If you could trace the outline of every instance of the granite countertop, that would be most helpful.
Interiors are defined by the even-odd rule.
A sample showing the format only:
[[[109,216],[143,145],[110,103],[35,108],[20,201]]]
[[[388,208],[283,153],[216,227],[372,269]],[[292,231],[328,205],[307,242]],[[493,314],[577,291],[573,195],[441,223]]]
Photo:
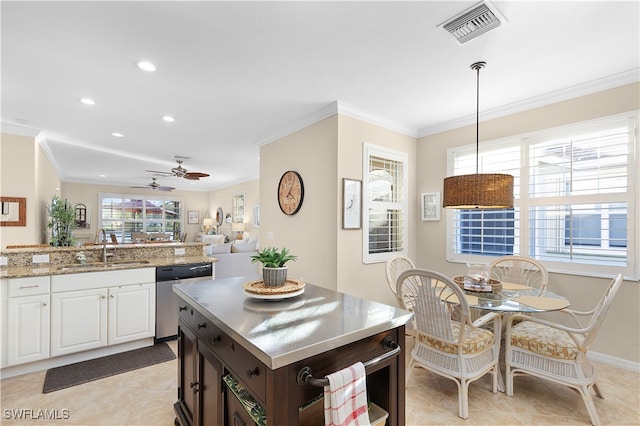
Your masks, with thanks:
[[[84,266],[78,263],[70,264],[54,264],[50,263],[34,264],[27,266],[7,266],[0,267],[0,278],[19,278],[37,276],[72,274],[88,272],[93,272],[153,267],[158,267],[198,263],[214,263],[218,260],[207,256],[176,256],[174,257],[168,257],[144,259],[122,259],[110,260],[106,263],[100,262],[92,262]]]
[[[247,295],[243,289],[243,284],[260,276],[250,276],[198,282],[193,284],[174,284],[174,292],[244,347],[271,369],[276,369],[338,347],[406,324],[414,314],[402,309],[337,292],[307,283],[303,295],[281,300],[258,300]]]

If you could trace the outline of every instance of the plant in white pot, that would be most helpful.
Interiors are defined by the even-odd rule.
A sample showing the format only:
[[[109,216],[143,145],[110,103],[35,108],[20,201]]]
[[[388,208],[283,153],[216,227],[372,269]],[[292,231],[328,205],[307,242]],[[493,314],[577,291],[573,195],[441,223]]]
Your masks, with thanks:
[[[262,263],[263,279],[265,286],[282,286],[286,282],[288,267],[284,265],[289,261],[295,261],[297,256],[290,254],[288,249],[284,247],[279,250],[274,247],[267,247],[257,252],[257,255],[251,256],[252,263],[258,262]]]

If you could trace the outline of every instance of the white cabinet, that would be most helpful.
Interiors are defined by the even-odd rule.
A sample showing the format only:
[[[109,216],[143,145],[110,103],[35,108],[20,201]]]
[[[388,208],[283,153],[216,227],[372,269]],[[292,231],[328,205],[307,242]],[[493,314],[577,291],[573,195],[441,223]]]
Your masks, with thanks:
[[[6,366],[11,366],[48,358],[50,354],[50,314],[49,277],[41,277],[17,278],[7,280],[6,286],[7,297],[6,340],[3,339],[3,354],[6,354]]]
[[[152,337],[155,333],[155,268],[142,268],[138,269],[60,275],[52,277],[51,356],[57,356]]]
[[[109,288],[108,331],[108,344],[110,345],[132,341],[148,337],[153,337],[155,334],[155,283],[146,283]]]
[[[51,355],[56,356],[107,346],[107,289],[93,289],[58,293],[51,294],[52,309],[51,334],[52,339]]]

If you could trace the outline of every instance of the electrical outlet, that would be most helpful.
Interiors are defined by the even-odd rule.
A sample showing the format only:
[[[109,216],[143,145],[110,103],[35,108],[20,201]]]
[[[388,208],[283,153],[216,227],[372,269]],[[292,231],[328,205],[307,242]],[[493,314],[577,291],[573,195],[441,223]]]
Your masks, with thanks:
[[[0,256],[0,266],[7,266],[8,264],[8,257],[6,256]]]
[[[32,260],[34,264],[37,263],[49,263],[50,261],[49,256],[48,254],[45,254],[41,255],[33,255],[33,260]]]
[[[174,250],[174,254],[177,255],[185,255],[186,253],[186,252],[185,248],[175,248]]]

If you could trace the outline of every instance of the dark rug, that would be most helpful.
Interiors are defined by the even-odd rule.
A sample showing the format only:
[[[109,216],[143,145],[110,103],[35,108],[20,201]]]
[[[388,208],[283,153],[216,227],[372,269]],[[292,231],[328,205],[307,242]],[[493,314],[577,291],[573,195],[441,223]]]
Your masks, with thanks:
[[[47,393],[130,371],[175,359],[176,355],[165,342],[152,346],[81,362],[49,369],[46,374],[42,393]]]

